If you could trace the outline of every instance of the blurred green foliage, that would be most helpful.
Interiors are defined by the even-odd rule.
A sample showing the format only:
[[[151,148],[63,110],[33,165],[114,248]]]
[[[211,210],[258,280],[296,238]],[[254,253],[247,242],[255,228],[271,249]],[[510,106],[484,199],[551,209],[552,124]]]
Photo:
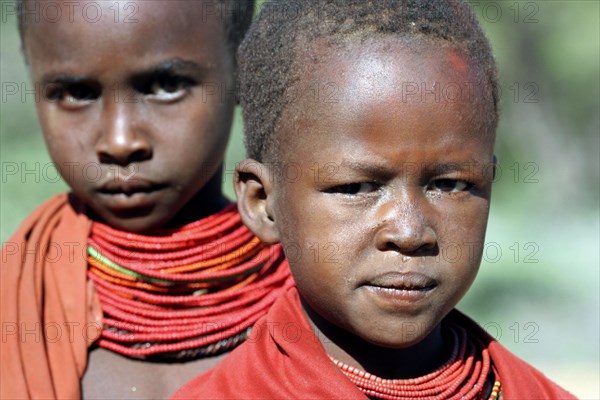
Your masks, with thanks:
[[[596,398],[600,396],[598,385],[600,290],[599,269],[600,217],[599,213],[600,59],[600,3],[596,1],[497,1],[471,0],[471,4],[489,37],[499,66],[502,92],[502,117],[498,131],[497,150],[499,174],[495,183],[486,250],[478,279],[460,306],[516,353],[537,366],[581,397]],[[2,101],[0,105],[0,154],[2,169],[0,200],[0,233],[3,244],[28,213],[53,194],[67,188],[50,167],[37,120],[33,95],[8,96],[6,84],[14,83],[27,89],[32,89],[20,52],[15,18],[7,12],[6,1],[0,1],[2,8],[0,38],[0,80],[2,84]],[[238,112],[227,156],[224,190],[233,199],[232,174],[235,163],[243,158],[242,122]]]

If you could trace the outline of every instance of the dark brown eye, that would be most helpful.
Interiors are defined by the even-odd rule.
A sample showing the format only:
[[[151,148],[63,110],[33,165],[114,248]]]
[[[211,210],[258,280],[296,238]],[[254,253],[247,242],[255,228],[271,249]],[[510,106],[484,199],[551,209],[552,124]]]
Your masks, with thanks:
[[[193,86],[193,81],[185,77],[168,75],[161,76],[158,76],[154,78],[148,90],[147,94],[158,100],[165,101],[171,101],[179,99],[186,95],[188,92],[190,87]]]
[[[71,84],[73,85],[56,86],[52,88],[48,91],[49,96],[48,97],[53,100],[63,100],[72,102],[77,101],[87,101],[96,100],[99,96],[98,91],[88,85],[82,84]]]
[[[56,83],[49,86],[46,91],[46,95],[47,99],[59,102],[62,106],[69,107],[78,107],[86,105],[96,100],[100,97],[101,93],[100,89],[93,85],[85,83]]]
[[[334,186],[326,192],[333,193],[337,193],[350,195],[354,195],[373,192],[378,188],[377,184],[370,182],[364,182],[360,183],[353,183]]]
[[[444,192],[458,192],[465,191],[470,189],[472,185],[464,180],[448,179],[438,179],[431,183],[428,188],[430,190],[434,190]]]

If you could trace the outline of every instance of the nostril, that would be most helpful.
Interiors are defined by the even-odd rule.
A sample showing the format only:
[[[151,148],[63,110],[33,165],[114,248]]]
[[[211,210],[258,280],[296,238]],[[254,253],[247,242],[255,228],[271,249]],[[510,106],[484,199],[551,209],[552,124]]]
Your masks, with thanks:
[[[392,241],[388,241],[382,251],[392,251],[400,254],[407,257],[437,256],[439,253],[439,248],[437,243],[424,243],[423,245],[416,247],[400,246],[396,243]]]
[[[151,158],[152,157],[152,153],[151,149],[144,149],[146,148],[134,150],[116,152],[118,151],[99,151],[98,154],[99,162],[103,164],[113,164],[123,166],[125,166],[135,162],[141,162]]]
[[[119,132],[104,135],[98,144],[96,149],[98,158],[101,163],[121,165],[123,166],[135,162],[140,162],[148,159],[152,157],[152,146],[147,138],[138,134],[134,134],[130,132]]]
[[[385,242],[384,249],[381,250],[390,251],[402,252],[400,248],[396,243],[392,241]]]
[[[117,160],[108,153],[101,151],[102,152],[98,152],[98,158],[100,163],[103,164],[121,164]]]
[[[409,256],[419,256],[436,254],[438,247],[437,239],[434,230],[427,226],[412,226],[413,230],[409,224],[390,224],[375,235],[375,242],[378,249],[382,251],[390,251]]]
[[[439,247],[436,241],[432,243],[429,243],[425,244],[418,249],[417,248],[416,255],[423,256],[431,256],[435,257],[439,255]]]
[[[129,157],[129,162],[138,162],[143,161],[150,158],[152,154],[151,153],[150,149],[142,148],[144,149],[140,149],[133,151]]]

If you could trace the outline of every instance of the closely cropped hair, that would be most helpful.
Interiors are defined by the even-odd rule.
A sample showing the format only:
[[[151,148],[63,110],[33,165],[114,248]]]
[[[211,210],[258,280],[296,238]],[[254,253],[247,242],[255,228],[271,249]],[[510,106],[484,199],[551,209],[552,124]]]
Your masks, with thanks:
[[[285,94],[297,79],[302,68],[298,60],[311,43],[320,38],[326,38],[329,45],[342,44],[356,37],[362,39],[376,37],[420,38],[445,42],[464,53],[472,64],[480,66],[483,70],[493,106],[493,115],[486,116],[488,123],[495,128],[498,120],[498,89],[496,66],[489,44],[470,7],[461,0],[299,0],[293,1],[282,0],[267,2],[248,32],[238,51],[240,84],[239,92],[245,123],[245,140],[248,156],[260,162],[271,161],[277,140],[275,133],[281,116],[291,97]],[[419,46],[420,41],[410,41],[410,46]]]
[[[213,3],[217,4],[217,9],[223,19],[224,25],[224,29],[226,33],[230,51],[235,58],[237,49],[250,25],[254,14],[255,0],[214,0]],[[24,9],[28,0],[16,0],[18,15],[18,26],[23,48],[25,46],[24,39],[24,32],[26,28],[26,21]]]

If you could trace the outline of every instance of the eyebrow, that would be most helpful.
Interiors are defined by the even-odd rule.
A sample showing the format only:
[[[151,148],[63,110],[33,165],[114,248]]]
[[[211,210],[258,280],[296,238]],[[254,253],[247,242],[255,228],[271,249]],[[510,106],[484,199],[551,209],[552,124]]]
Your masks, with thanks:
[[[426,169],[428,170],[439,171],[451,172],[459,170],[463,170],[466,166],[470,165],[463,162],[441,162],[439,163],[434,163],[430,165],[428,165]]]
[[[193,61],[179,58],[172,58],[161,62],[146,69],[139,71],[134,75],[156,75],[172,73],[185,73],[200,74],[212,69],[215,67],[212,63],[204,65],[199,64]]]
[[[466,162],[448,162],[436,163],[430,166],[426,166],[425,171],[435,174],[443,174],[455,172],[472,172],[478,163],[474,160],[470,160]]]
[[[397,166],[391,167],[387,165],[371,161],[344,160],[338,165],[340,168],[344,168],[372,175],[385,176],[389,176],[395,174],[394,170]],[[422,171],[428,174],[437,174],[457,172],[473,171],[477,163],[475,160],[470,160],[466,162],[442,162],[430,164],[424,164],[418,165],[418,168],[424,170]],[[415,165],[416,163],[407,161],[402,163],[402,168],[411,168],[411,165]]]
[[[347,160],[346,160],[343,160],[339,165],[340,168],[350,169],[351,170],[370,175],[374,175],[378,176],[385,175],[385,176],[393,174],[393,170],[389,167],[381,163],[378,163],[374,161]]]
[[[42,84],[58,83],[71,85],[85,83],[92,81],[92,78],[85,76],[80,76],[64,73],[60,73],[52,72],[47,74],[43,75],[41,80]]]
[[[210,63],[203,65],[193,61],[179,58],[172,58],[160,62],[147,68],[134,72],[133,76],[145,76],[164,75],[180,73],[186,73],[200,76],[216,67]],[[87,83],[96,79],[91,76],[71,74],[63,72],[50,72],[43,75],[41,79],[42,84],[56,83],[67,84],[74,84]]]

